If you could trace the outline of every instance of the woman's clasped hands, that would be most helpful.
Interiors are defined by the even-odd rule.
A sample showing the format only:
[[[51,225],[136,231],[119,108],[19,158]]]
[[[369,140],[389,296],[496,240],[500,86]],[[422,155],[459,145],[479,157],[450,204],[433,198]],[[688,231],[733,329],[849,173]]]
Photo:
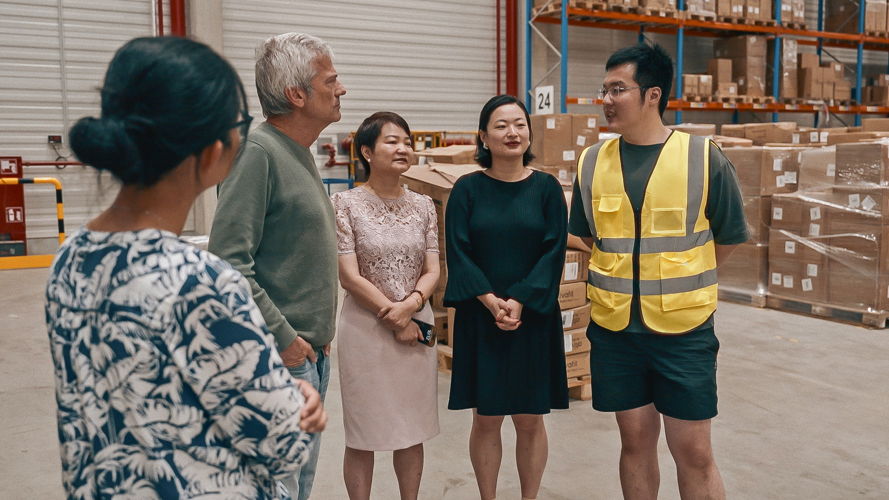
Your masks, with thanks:
[[[396,340],[401,343],[409,345],[414,345],[423,338],[422,333],[417,325],[412,320],[412,316],[417,310],[417,303],[408,296],[405,300],[398,302],[394,302],[380,309],[377,315],[378,319],[388,328],[394,332]]]
[[[521,317],[523,305],[514,299],[503,299],[491,293],[487,293],[478,297],[478,298],[492,314],[499,329],[506,331],[513,331],[519,328],[521,324]]]

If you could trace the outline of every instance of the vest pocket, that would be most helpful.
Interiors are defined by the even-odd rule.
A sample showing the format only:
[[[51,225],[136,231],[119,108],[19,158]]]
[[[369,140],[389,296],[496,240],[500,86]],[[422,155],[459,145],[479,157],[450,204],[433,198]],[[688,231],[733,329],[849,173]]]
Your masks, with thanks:
[[[599,238],[608,238],[621,237],[623,233],[623,220],[620,211],[623,201],[623,195],[602,195],[596,204],[596,213],[595,222]]]
[[[660,235],[685,235],[686,208],[651,208],[651,225],[650,230],[651,234]]]
[[[716,302],[717,298],[717,290],[715,286],[705,288],[681,293],[666,294],[661,296],[661,305],[663,311],[670,311],[707,306]]]

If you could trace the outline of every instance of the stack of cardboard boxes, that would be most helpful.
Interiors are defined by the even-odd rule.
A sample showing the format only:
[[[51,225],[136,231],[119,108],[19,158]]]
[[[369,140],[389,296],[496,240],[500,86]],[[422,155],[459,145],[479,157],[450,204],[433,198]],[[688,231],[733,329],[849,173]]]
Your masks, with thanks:
[[[724,150],[725,155],[733,164],[739,179],[750,238],[746,243],[740,245],[725,263],[721,263],[718,270],[720,286],[723,290],[740,293],[753,297],[764,297],[767,289],[769,234],[768,228],[773,194],[794,192],[798,183],[799,167],[799,149],[792,147],[772,147],[754,146],[752,147],[735,147]]]
[[[701,19],[714,19],[717,15],[717,0],[687,0],[686,3],[687,13]]]
[[[708,98],[714,94],[713,81],[713,77],[709,74],[682,74],[683,89],[682,90],[683,98],[687,99]]]
[[[782,38],[780,42],[779,52],[780,56],[779,70],[780,74],[778,81],[779,83],[779,89],[773,89],[773,79],[768,74],[767,81],[771,90],[770,94],[774,96],[780,96],[781,98],[792,99],[798,97],[798,43],[796,39]],[[768,56],[768,70],[771,71],[773,67],[774,49],[775,40],[769,40],[767,52]]]
[[[733,72],[732,59],[726,58],[713,58],[708,63],[708,73],[712,80],[712,84],[713,95],[717,97],[733,97],[738,96],[738,85],[733,78]]]
[[[865,104],[879,106],[889,106],[889,74],[880,74],[871,78],[871,85],[865,86],[863,90],[862,99]]]
[[[659,11],[668,13],[676,11],[676,0],[635,0],[641,13],[647,13],[653,11]],[[615,3],[623,5],[627,5],[627,3],[621,0],[611,0],[607,3]],[[716,0],[696,0],[702,3],[707,2],[713,2]]]
[[[566,358],[567,377],[570,385],[571,379],[581,379],[589,376],[589,357],[590,345],[586,336],[586,328],[590,321],[590,304],[587,299],[586,286],[589,258],[591,254],[578,250],[568,249],[566,256],[566,260],[560,288],[559,301],[562,317]]]
[[[598,123],[598,116],[587,114],[547,114],[547,115],[531,115],[531,128],[533,136],[531,152],[535,157],[532,164],[536,168],[556,176],[563,185],[570,185],[573,181],[576,171],[576,164],[581,152],[587,147],[594,145],[599,140]]]
[[[800,98],[848,101],[852,98],[851,91],[852,83],[844,78],[844,66],[838,62],[831,62],[820,64],[817,54],[811,53],[803,53],[798,56],[799,70],[799,94]]]
[[[889,142],[873,142],[869,143],[841,143],[834,148],[806,151],[800,177],[805,189],[791,196],[774,195],[772,209],[771,250],[769,256],[769,294],[779,298],[787,298],[866,311],[881,311],[889,309],[889,233],[885,215],[889,209],[889,192],[887,188],[887,162],[889,158]]]
[[[766,95],[766,37],[752,35],[718,39],[714,45],[714,55],[716,59],[730,59],[732,75],[730,81],[738,84],[737,93],[743,95],[754,97],[761,97]],[[723,73],[720,73],[720,78],[724,78]]]
[[[781,6],[782,14],[782,24],[786,26],[790,26],[805,29],[805,0],[782,0]]]
[[[855,0],[827,0],[825,7],[825,31],[844,33],[858,33],[859,13],[859,2]],[[887,30],[887,19],[888,13],[886,0],[868,0],[865,4],[865,16],[864,31],[876,35],[884,34]]]
[[[767,21],[774,18],[772,0],[716,0],[716,8],[717,16],[721,18],[731,18],[748,21]]]

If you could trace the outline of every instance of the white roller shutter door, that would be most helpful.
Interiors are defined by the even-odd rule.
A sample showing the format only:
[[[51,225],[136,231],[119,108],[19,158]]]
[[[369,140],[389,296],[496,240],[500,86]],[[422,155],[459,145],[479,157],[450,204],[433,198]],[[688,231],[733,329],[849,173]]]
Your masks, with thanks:
[[[322,38],[333,47],[337,71],[348,92],[342,101],[343,119],[323,132],[327,135],[355,130],[362,120],[375,111],[388,110],[402,114],[414,130],[475,130],[481,105],[496,92],[496,12],[494,0],[420,0],[405,2],[397,0],[316,1],[258,0],[247,2],[225,0],[224,5],[224,52],[237,68],[249,92],[251,115],[262,117],[254,85],[254,55],[256,47],[269,36],[287,32],[306,32]]]
[[[63,135],[67,144],[67,131],[81,116],[98,115],[100,99],[98,91],[108,64],[115,51],[130,38],[153,35],[153,1],[143,0],[6,0],[0,4],[0,133],[0,155],[15,155],[31,161],[54,160],[57,156],[47,145],[47,135]],[[66,228],[70,232],[106,207],[118,188],[108,176],[99,177],[94,170],[81,167],[68,167],[60,171],[54,167],[27,167],[25,176],[52,176],[60,179],[64,186]],[[25,186],[28,238],[54,238],[57,232],[54,191],[47,186]]]

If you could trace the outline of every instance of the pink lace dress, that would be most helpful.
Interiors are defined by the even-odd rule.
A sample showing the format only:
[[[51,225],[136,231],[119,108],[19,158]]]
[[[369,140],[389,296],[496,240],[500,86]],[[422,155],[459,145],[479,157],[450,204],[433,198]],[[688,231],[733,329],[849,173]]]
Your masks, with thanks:
[[[374,313],[365,309],[347,293],[344,300],[338,325],[337,346],[346,446],[354,449],[380,451],[404,449],[423,442],[438,434],[436,350],[422,344],[409,346],[396,342],[393,332],[381,324]],[[339,255],[355,253],[361,274],[392,301],[400,301],[414,289],[422,271],[427,252],[438,252],[436,213],[429,197],[405,190],[402,196],[393,200],[382,199],[361,187],[332,195],[336,216]]]

